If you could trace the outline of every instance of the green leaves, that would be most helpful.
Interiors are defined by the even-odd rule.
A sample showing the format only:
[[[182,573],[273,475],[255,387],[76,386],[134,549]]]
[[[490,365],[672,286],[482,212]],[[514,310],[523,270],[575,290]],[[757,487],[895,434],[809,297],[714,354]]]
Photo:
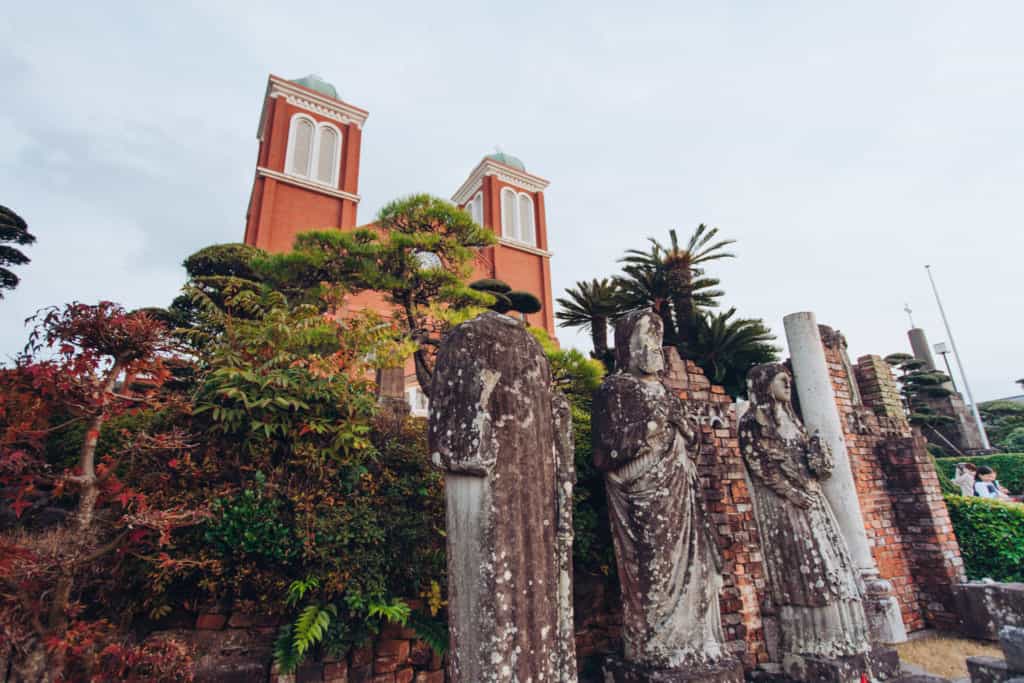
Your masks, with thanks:
[[[1024,581],[1024,509],[1019,505],[1001,502],[989,499],[946,495],[945,500],[960,548],[968,578],[974,580],[988,578],[1003,582],[1015,582]]]
[[[398,624],[405,627],[412,609],[403,601],[399,599],[393,599],[390,601],[373,600],[368,606],[367,615],[372,618],[377,617],[383,619],[391,623]]]
[[[314,645],[322,641],[332,618],[337,616],[337,608],[330,604],[322,606],[315,604],[311,604],[302,611],[294,624],[292,632],[292,647],[300,659]]]

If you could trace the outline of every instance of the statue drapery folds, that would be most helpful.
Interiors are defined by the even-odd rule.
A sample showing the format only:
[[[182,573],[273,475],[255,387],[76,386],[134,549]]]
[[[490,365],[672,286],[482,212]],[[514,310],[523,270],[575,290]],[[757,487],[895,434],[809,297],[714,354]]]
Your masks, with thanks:
[[[664,367],[661,320],[651,311],[641,311],[625,317],[615,328],[619,372],[607,378],[595,398],[593,422],[595,431],[594,465],[604,472],[617,562],[623,595],[625,659],[632,663],[658,669],[713,665],[724,657],[717,593],[722,585],[720,562],[703,506],[694,456],[695,437],[679,400],[658,376]]]
[[[791,405],[792,380],[786,368],[778,363],[753,367],[748,376],[751,405],[739,423],[740,448],[749,473],[771,596],[779,615],[782,652],[786,654],[839,657],[868,651],[868,628],[862,604],[863,589],[832,510],[819,483],[830,476],[834,462],[830,450],[816,435],[809,435]]]

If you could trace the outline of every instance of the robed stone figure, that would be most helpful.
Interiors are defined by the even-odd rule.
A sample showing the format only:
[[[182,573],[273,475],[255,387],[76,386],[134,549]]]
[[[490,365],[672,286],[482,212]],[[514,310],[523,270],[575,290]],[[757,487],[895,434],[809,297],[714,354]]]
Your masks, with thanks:
[[[616,325],[615,342],[618,371],[606,379],[593,402],[594,465],[604,473],[624,611],[623,636],[626,673],[612,672],[612,680],[686,680],[700,677],[699,672],[723,668],[743,678],[735,660],[723,653],[718,593],[721,586],[720,561],[702,504],[694,450],[686,445],[696,442],[679,400],[659,377],[664,367],[661,318],[647,309],[628,315]],[[618,666],[611,659],[605,667]]]
[[[771,597],[779,614],[780,647],[783,658],[792,655],[836,659],[869,651],[868,628],[862,602],[862,586],[832,510],[822,490],[821,481],[830,476],[834,461],[826,443],[808,433],[791,405],[792,378],[782,364],[765,364],[754,367],[748,374],[750,406],[738,424],[740,448],[749,473]]]

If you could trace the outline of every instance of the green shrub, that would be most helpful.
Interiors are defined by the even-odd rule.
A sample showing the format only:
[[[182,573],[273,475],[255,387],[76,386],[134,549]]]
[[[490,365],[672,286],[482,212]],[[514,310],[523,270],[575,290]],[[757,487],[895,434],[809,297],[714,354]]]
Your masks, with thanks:
[[[945,499],[960,547],[968,578],[974,580],[986,578],[1004,582],[1024,581],[1024,506],[980,498],[946,495]]]
[[[955,476],[955,465],[960,462],[969,462],[977,466],[987,466],[996,471],[999,482],[1014,494],[1024,493],[1024,453],[1009,453],[993,455],[955,458],[936,458],[937,468],[949,477]]]
[[[1013,428],[1003,442],[1004,446],[1009,450],[1014,451],[1024,451],[1024,426]]]
[[[284,514],[284,502],[280,497],[264,495],[265,477],[258,471],[255,477],[255,485],[230,498],[219,498],[214,500],[211,507],[213,515],[203,537],[222,557],[276,562],[286,564],[294,560],[298,552],[295,534],[292,529],[289,517]]]

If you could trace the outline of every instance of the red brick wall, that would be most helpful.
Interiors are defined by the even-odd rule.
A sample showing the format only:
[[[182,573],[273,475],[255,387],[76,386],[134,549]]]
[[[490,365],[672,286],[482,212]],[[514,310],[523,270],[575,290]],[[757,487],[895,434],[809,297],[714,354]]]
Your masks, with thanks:
[[[724,633],[728,648],[743,661],[746,670],[769,660],[761,612],[760,595],[765,590],[765,577],[752,501],[738,444],[735,414],[731,399],[720,386],[713,385],[692,361],[681,362],[675,349],[667,348],[669,363],[666,381],[679,395],[688,414],[701,422],[702,442],[698,464],[706,504],[711,515],[723,561],[723,588],[720,594],[720,605]]]
[[[904,542],[910,549],[910,567],[916,589],[916,596],[925,625],[945,629],[956,629],[958,623],[952,586],[966,580],[959,548],[932,459],[926,448],[926,440],[917,432],[911,437],[901,438],[897,437],[884,440],[877,449]]]
[[[444,661],[412,630],[389,624],[371,642],[337,657],[328,657],[321,661],[305,662],[294,674],[281,674],[272,664],[272,647],[278,631],[278,618],[238,612],[230,613],[203,613],[197,617],[194,629],[178,629],[154,633],[151,637],[159,639],[173,638],[187,643],[193,650],[194,672],[197,683],[209,683],[226,680],[246,680],[255,683],[365,683],[445,683]]]

